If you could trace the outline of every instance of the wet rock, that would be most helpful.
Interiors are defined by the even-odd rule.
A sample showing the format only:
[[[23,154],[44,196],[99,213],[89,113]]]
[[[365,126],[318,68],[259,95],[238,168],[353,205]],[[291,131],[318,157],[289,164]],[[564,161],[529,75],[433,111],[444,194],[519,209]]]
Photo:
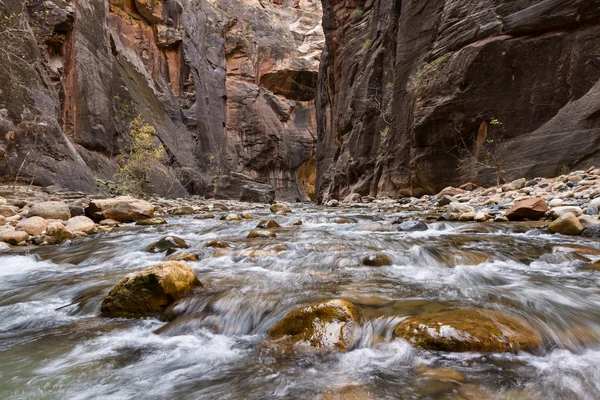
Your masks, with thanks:
[[[216,240],[212,240],[205,245],[206,247],[219,248],[229,248],[230,246],[227,242]]]
[[[356,230],[362,232],[393,232],[397,231],[396,227],[394,225],[381,223],[365,223],[367,224],[362,224],[357,227]]]
[[[440,381],[445,382],[452,382],[459,383],[465,381],[465,377],[457,371],[452,369],[446,368],[441,368],[431,369],[424,367],[420,369],[420,371],[422,376],[426,378]]]
[[[0,216],[0,226],[5,225],[6,221],[6,218],[4,216]]]
[[[589,264],[585,266],[584,265],[584,269],[592,271],[600,271],[600,261],[596,261],[596,262]]]
[[[340,224],[353,224],[357,222],[356,220],[350,218],[342,217],[336,217],[333,219],[333,223]]]
[[[464,190],[462,189],[449,186],[443,189],[437,194],[437,198],[440,199],[444,196],[449,196],[453,197],[464,193]]]
[[[548,226],[548,231],[552,233],[558,233],[568,235],[577,235],[581,234],[584,228],[583,227],[575,215],[575,214],[569,212],[562,215]]]
[[[326,204],[327,207],[338,207],[339,205],[339,201],[334,199],[329,201]]]
[[[213,219],[216,217],[212,214],[208,213],[204,213],[195,216],[194,219],[199,220],[209,219]]]
[[[155,253],[161,253],[166,252],[168,256],[173,253],[178,249],[186,249],[190,247],[184,240],[178,237],[174,236],[167,236],[162,238],[158,241],[148,246],[145,250],[146,252]]]
[[[560,207],[556,207],[551,209],[548,213],[548,215],[552,218],[556,219],[565,214],[570,213],[574,214],[577,217],[583,214],[583,212],[581,208],[576,206],[562,206]]]
[[[22,242],[24,242],[30,237],[26,232],[14,230],[15,231],[6,231],[0,234],[0,241],[7,243],[14,246],[18,245]]]
[[[505,192],[514,191],[519,190],[525,187],[527,181],[525,178],[521,178],[513,181],[509,183],[502,186],[502,191]]]
[[[473,221],[477,215],[478,214],[474,211],[469,211],[471,212],[466,212],[459,215],[458,221]]]
[[[292,212],[291,211],[291,210],[287,205],[279,203],[275,203],[270,206],[270,211],[274,213],[276,213],[282,211],[286,213]]]
[[[152,204],[144,200],[136,199],[132,197],[124,196],[111,199],[106,199],[92,200],[86,209],[86,213],[92,220],[99,221],[106,219],[112,219],[124,223],[134,222],[154,217],[156,207]]]
[[[251,239],[256,238],[275,238],[276,236],[275,232],[268,230],[259,229],[255,229],[250,232],[247,237]]]
[[[241,218],[244,219],[248,220],[252,220],[253,218],[251,214],[247,212],[245,212],[241,214]]]
[[[464,214],[468,213],[472,213],[473,217],[476,213],[474,208],[468,205],[459,203],[458,202],[454,202],[449,205],[447,210],[445,214],[444,213],[444,218],[449,221],[457,221]]]
[[[423,231],[427,231],[428,230],[428,226],[424,223],[421,221],[414,220],[410,220],[408,221],[403,221],[397,224],[397,227],[398,231],[405,232]]]
[[[229,207],[223,203],[219,202],[213,202],[211,205],[211,209],[214,210],[228,211],[229,209]]]
[[[241,221],[242,219],[239,215],[232,213],[231,213],[221,218],[227,221]]]
[[[532,198],[517,202],[506,214],[507,218],[512,221],[517,221],[525,219],[534,220],[538,220],[543,217],[548,210],[548,206],[545,200],[541,198]]]
[[[194,209],[190,206],[180,206],[171,210],[170,214],[176,216],[194,215]]]
[[[72,239],[77,236],[61,222],[50,222],[47,227],[45,241],[49,244],[59,244],[64,242],[64,241]]]
[[[92,234],[97,232],[97,228],[93,221],[89,218],[84,216],[78,216],[71,218],[67,221],[66,226],[70,231],[75,232],[82,232],[88,234]]]
[[[42,234],[46,229],[48,222],[44,218],[35,216],[37,217],[32,217],[19,221],[16,226],[16,230],[25,232],[28,234],[33,236]]]
[[[102,303],[101,312],[104,316],[113,317],[136,318],[156,315],[164,311],[168,306],[188,293],[195,287],[202,285],[190,267],[184,263],[176,261],[168,261],[147,268],[133,275],[124,278],[111,290]]]
[[[195,254],[188,252],[183,251],[179,251],[174,253],[167,257],[167,261],[178,261],[185,262],[185,261],[189,262],[193,262],[197,261],[197,257]]]
[[[382,253],[365,256],[362,260],[363,265],[375,267],[388,266],[394,264],[390,256]]]
[[[410,317],[398,324],[394,331],[395,336],[405,339],[415,346],[430,350],[456,352],[474,351],[479,352],[513,352],[533,350],[541,344],[541,336],[536,330],[518,318],[509,314],[497,311],[485,310],[456,310]]]
[[[600,206],[600,197],[595,197],[597,198],[592,199],[589,204],[590,207],[594,207],[599,208]]]
[[[294,222],[293,225],[295,226],[299,226],[303,225],[303,222],[300,220],[298,220]]]
[[[262,220],[258,222],[257,229],[270,229],[279,228],[282,226],[273,220]]]
[[[48,220],[49,219],[68,220],[71,216],[70,210],[67,204],[62,202],[54,201],[50,201],[33,205],[30,210],[28,215],[31,217],[36,216],[41,217]]]
[[[6,252],[12,249],[11,248],[8,244],[7,244],[3,242],[0,242],[0,253],[2,252]]]
[[[145,219],[137,221],[135,225],[142,226],[148,226],[163,225],[167,224],[167,222],[164,218],[160,217],[155,217],[153,218]]]
[[[280,210],[276,212],[276,215],[285,216],[287,215],[287,212],[282,210]]]
[[[341,299],[334,299],[323,302],[317,303],[295,310],[288,314],[272,328],[268,332],[269,338],[278,339],[285,343],[311,346],[319,349],[345,351],[350,350],[356,339],[356,332],[360,318],[357,309],[350,303]]]

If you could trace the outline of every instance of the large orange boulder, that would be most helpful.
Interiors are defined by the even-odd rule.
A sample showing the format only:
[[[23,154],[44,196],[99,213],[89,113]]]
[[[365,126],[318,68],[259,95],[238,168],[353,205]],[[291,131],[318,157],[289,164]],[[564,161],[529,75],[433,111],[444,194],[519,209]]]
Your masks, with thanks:
[[[506,214],[507,218],[512,221],[517,221],[526,219],[533,220],[538,220],[544,216],[549,209],[547,204],[545,200],[541,198],[530,198],[517,202]]]

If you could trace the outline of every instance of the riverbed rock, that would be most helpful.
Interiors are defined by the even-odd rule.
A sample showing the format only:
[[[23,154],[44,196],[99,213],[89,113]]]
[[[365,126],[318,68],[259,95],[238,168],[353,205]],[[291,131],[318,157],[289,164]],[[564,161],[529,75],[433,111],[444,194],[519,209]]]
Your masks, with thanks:
[[[270,206],[270,211],[274,213],[277,213],[282,211],[286,213],[292,212],[291,211],[291,209],[287,205],[279,203],[275,203]]]
[[[390,256],[386,254],[380,253],[376,253],[378,254],[374,254],[364,257],[362,260],[363,265],[375,267],[388,266],[394,264]]]
[[[338,224],[353,224],[357,222],[356,220],[350,218],[344,217],[336,217],[334,218],[333,218],[332,222]]]
[[[176,236],[166,236],[155,242],[146,247],[145,251],[152,253],[161,253],[166,252],[168,256],[173,253],[179,249],[186,249],[190,247],[185,240]]]
[[[136,221],[154,217],[156,207],[147,201],[127,196],[122,196],[111,199],[104,199],[92,200],[86,209],[86,214],[92,219],[96,221],[100,221],[104,219],[112,219],[124,223],[136,222]]]
[[[505,192],[514,191],[519,190],[525,187],[527,180],[524,178],[520,178],[502,186],[502,191]]]
[[[34,216],[26,219],[24,219],[18,222],[15,228],[19,231],[23,231],[32,236],[39,235],[45,231],[48,224],[47,220],[41,217]]]
[[[155,217],[153,218],[145,219],[137,221],[135,225],[142,226],[150,226],[163,225],[167,224],[167,222],[164,218],[160,217]]]
[[[548,231],[552,233],[558,233],[568,235],[577,235],[581,234],[584,228],[583,227],[575,215],[575,214],[569,212],[562,215],[548,226]]]
[[[202,213],[200,214],[195,216],[194,219],[199,220],[210,219],[214,219],[215,217],[215,215],[208,213]]]
[[[26,232],[22,231],[14,230],[12,231],[6,231],[0,234],[0,241],[7,243],[11,245],[15,246],[27,240],[29,236]]]
[[[455,352],[513,352],[533,350],[541,344],[541,335],[533,328],[519,318],[503,312],[488,310],[455,310],[410,317],[398,324],[394,331],[394,336],[405,339],[415,346],[429,350]]]
[[[332,207],[330,208],[338,207],[339,205],[339,201],[334,199],[330,200],[326,203],[327,208],[328,207]]]
[[[351,193],[344,198],[342,202],[343,204],[362,203],[362,197],[360,194],[356,193]]]
[[[594,225],[596,226],[586,228],[582,231],[581,235],[582,237],[593,238],[600,238],[600,225]]]
[[[231,214],[228,214],[221,219],[223,219],[227,221],[241,221],[242,219],[239,215],[234,213],[229,213]]]
[[[428,227],[424,222],[416,220],[411,220],[407,221],[403,221],[397,224],[396,224],[398,231],[404,232],[427,231]]]
[[[0,226],[2,226],[6,224],[6,219],[5,217],[0,215]]]
[[[281,226],[280,224],[273,220],[262,220],[258,222],[257,229],[269,229],[280,228]]]
[[[169,305],[189,293],[193,288],[202,285],[191,268],[183,262],[173,261],[166,261],[143,270],[133,275],[123,278],[109,293],[103,301],[101,307],[101,312],[104,316],[113,317],[134,318],[150,316],[154,316],[164,311]]]
[[[167,261],[170,261],[193,262],[197,261],[197,256],[194,254],[189,252],[183,251],[179,251],[172,254],[167,257]]]
[[[7,243],[1,242],[0,243],[0,253],[3,252],[7,252],[11,250],[11,248]]]
[[[194,215],[194,211],[193,207],[189,206],[179,206],[181,207],[177,207],[170,211],[170,214],[176,216]]]
[[[64,220],[65,221],[72,217],[68,205],[62,202],[56,201],[50,201],[48,202],[44,202],[33,205],[30,210],[28,214],[30,217],[35,216],[41,217],[47,220],[52,219]]]
[[[444,195],[440,197],[437,202],[438,206],[444,206],[448,205],[453,202],[457,202],[457,200],[455,197],[448,195]]]
[[[600,224],[600,220],[596,217],[594,217],[587,215],[582,215],[578,217],[579,222],[580,222],[584,229],[587,228]]]
[[[49,222],[46,231],[45,241],[49,244],[59,244],[64,242],[64,241],[72,239],[77,236],[61,222]]]
[[[517,221],[525,219],[534,220],[538,220],[543,217],[548,210],[548,206],[545,200],[541,198],[530,198],[517,202],[506,214],[507,218],[512,221]]]
[[[121,224],[117,221],[110,219],[105,219],[101,221],[98,223],[102,226],[111,227],[119,227],[120,225]]]
[[[3,204],[1,205],[0,206],[0,216],[5,217],[11,217],[15,215],[19,212],[18,208],[14,206]]]
[[[230,246],[227,242],[218,240],[212,240],[205,245],[206,247],[219,248],[229,248]]]
[[[289,344],[306,345],[325,350],[331,350],[346,351],[350,349],[356,340],[356,331],[358,327],[360,317],[354,305],[342,299],[334,299],[313,304],[293,311],[288,314],[267,332],[269,337]]]
[[[270,230],[259,229],[255,229],[250,232],[247,237],[251,239],[256,238],[275,238],[276,236],[275,232],[274,232]]]
[[[473,217],[474,217],[476,213],[474,208],[466,204],[458,203],[459,202],[454,202],[449,204],[448,208],[445,214],[444,213],[444,218],[449,221],[458,221],[463,214],[472,213]]]
[[[443,189],[437,194],[437,198],[440,199],[444,196],[449,196],[453,197],[464,193],[464,191],[465,190],[450,186]]]
[[[576,206],[562,206],[560,207],[555,207],[551,209],[548,213],[549,216],[554,219],[558,218],[563,215],[568,213],[572,213],[573,214],[577,217],[581,216],[583,214],[583,210],[580,207]]]
[[[66,224],[66,227],[73,232],[82,232],[86,234],[92,234],[98,232],[95,224],[90,218],[83,216],[78,216],[69,219]]]
[[[251,214],[247,212],[244,212],[240,215],[242,219],[248,220],[252,220],[253,218]]]

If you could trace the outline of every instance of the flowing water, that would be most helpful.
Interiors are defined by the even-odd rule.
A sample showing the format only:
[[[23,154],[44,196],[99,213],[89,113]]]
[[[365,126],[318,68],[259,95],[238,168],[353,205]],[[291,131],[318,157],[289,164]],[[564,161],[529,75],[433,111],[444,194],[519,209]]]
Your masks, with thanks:
[[[520,225],[430,223],[428,232],[369,232],[369,223],[391,221],[404,214],[381,213],[362,209],[321,209],[301,205],[292,216],[274,218],[282,224],[275,239],[245,239],[258,220],[235,222],[177,217],[160,227],[125,227],[119,231],[73,242],[69,245],[31,249],[0,256],[0,399],[487,399],[600,399],[600,272],[583,268],[600,257],[600,242],[547,235]],[[504,354],[449,353],[418,350],[402,340],[392,339],[394,325],[407,316],[463,308],[504,310],[519,315],[541,331],[545,346],[534,353]],[[189,264],[204,285],[176,307],[183,315],[169,323],[154,319],[129,320],[101,318],[98,314],[103,296],[124,276],[164,259],[164,255],[144,253],[145,246],[168,234],[183,237],[202,258]],[[291,310],[329,298],[343,298],[356,305],[362,316],[359,339],[347,353],[321,353],[302,350],[284,351],[266,341],[266,331]],[[451,368],[466,377],[463,383],[435,381],[421,374],[423,368]],[[380,251],[392,257],[394,265],[377,268],[361,266],[362,257]],[[228,241],[237,252],[217,258],[205,244],[214,239]],[[282,244],[288,249],[276,255],[238,256],[245,249],[273,249]],[[332,223],[339,215],[357,222],[348,224]],[[298,218],[304,221],[303,226],[291,226]],[[256,218],[269,214],[253,211]]]

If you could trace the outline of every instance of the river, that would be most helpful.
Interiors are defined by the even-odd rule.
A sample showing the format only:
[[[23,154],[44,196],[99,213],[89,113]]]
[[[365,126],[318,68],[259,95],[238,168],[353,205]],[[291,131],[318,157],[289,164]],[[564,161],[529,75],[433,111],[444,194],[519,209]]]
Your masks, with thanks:
[[[0,255],[0,399],[497,399],[600,399],[600,272],[583,268],[600,257],[600,241],[546,234],[522,224],[428,222],[429,230],[422,232],[372,232],[372,225],[418,214],[377,212],[367,208],[327,209],[299,204],[292,215],[274,217],[282,225],[274,239],[245,239],[259,218],[273,218],[266,210],[250,210],[256,219],[244,221],[195,220],[191,217],[168,217],[169,225],[154,227],[125,226],[116,232],[74,241],[69,245],[24,249]],[[545,346],[532,353],[448,353],[421,350],[391,336],[394,326],[408,316],[462,308],[503,310],[522,317],[541,332]],[[189,263],[204,285],[176,307],[183,315],[169,323],[154,319],[126,320],[99,317],[101,300],[121,278],[164,259],[164,255],[143,252],[146,246],[166,235],[176,235],[186,240],[201,259]],[[339,297],[354,303],[362,317],[358,341],[348,352],[284,351],[269,343],[265,332],[290,311],[310,303]],[[464,382],[434,380],[422,374],[423,368],[449,368],[463,375]],[[393,265],[377,268],[360,265],[363,257],[380,251],[392,257]],[[236,252],[218,257],[205,244],[214,238],[230,243]],[[240,256],[240,251],[258,248],[273,251],[256,257]],[[333,223],[340,216],[354,223]],[[301,227],[291,224],[302,219]]]

